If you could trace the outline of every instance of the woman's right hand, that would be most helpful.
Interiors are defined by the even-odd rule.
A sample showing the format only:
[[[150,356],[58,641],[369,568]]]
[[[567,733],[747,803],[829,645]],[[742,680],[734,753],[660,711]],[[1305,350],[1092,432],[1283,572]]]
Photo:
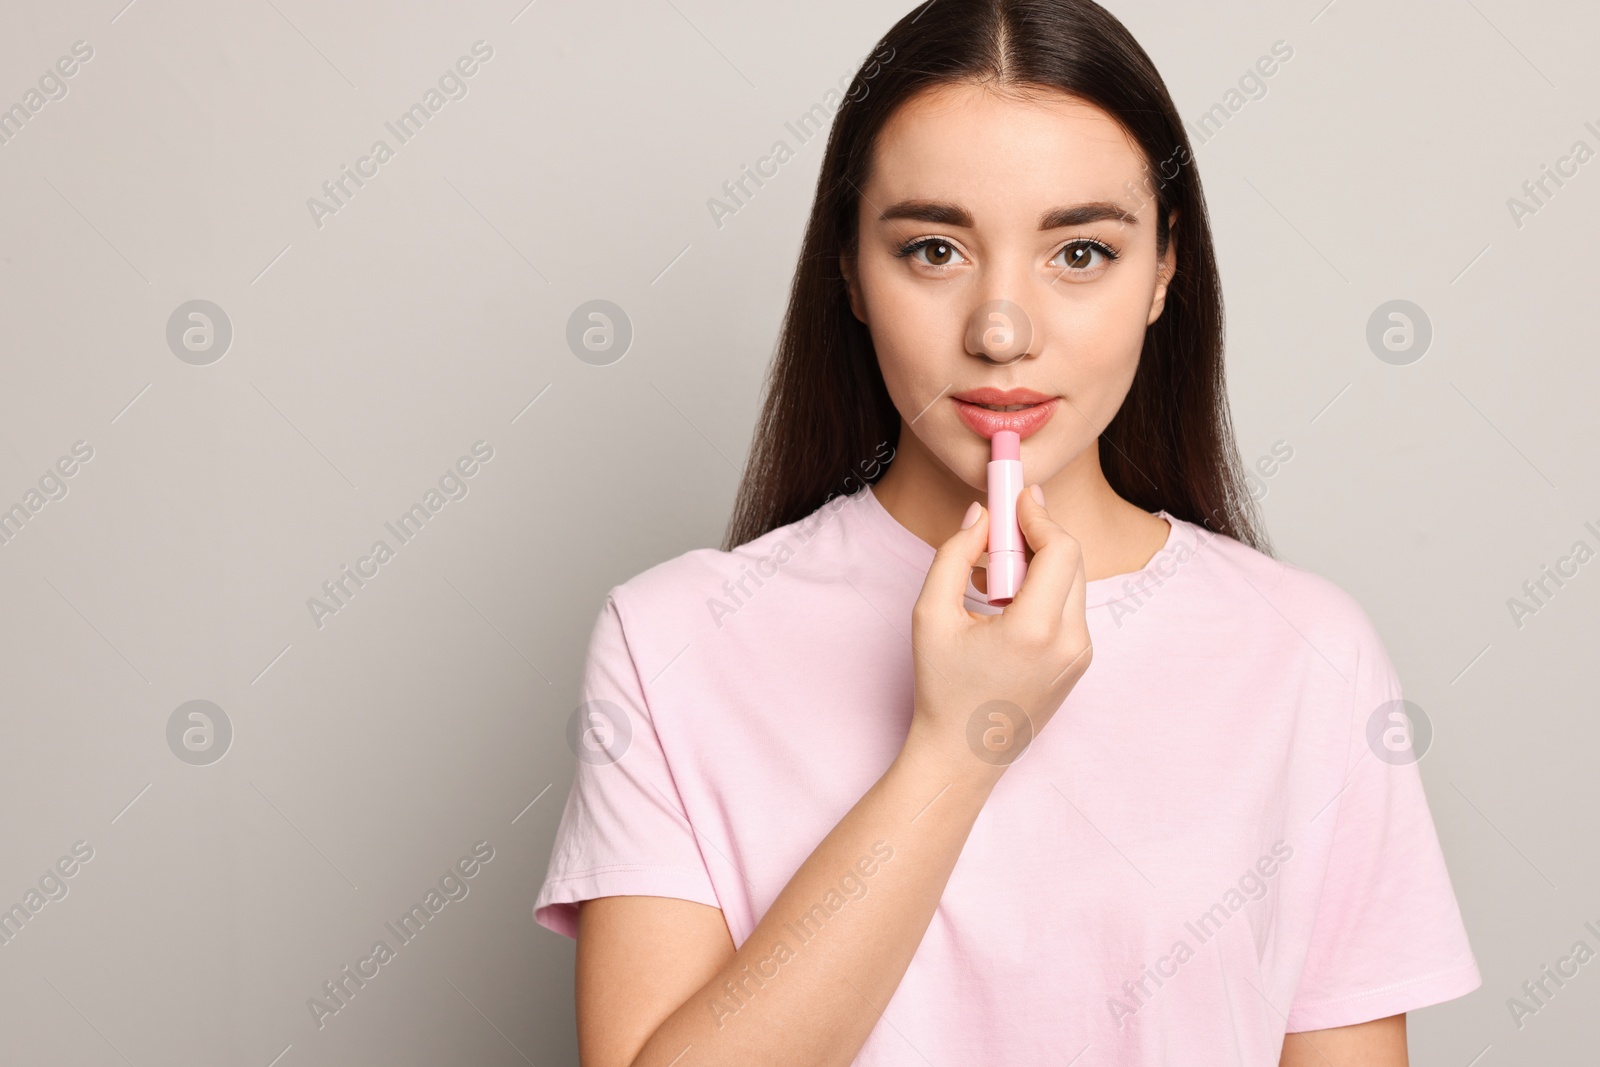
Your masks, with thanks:
[[[1092,652],[1085,612],[1085,574],[1080,543],[1050,517],[1031,487],[1018,494],[1018,521],[1033,555],[1018,594],[997,616],[967,611],[963,600],[971,573],[987,544],[989,512],[975,502],[971,525],[954,533],[938,550],[913,610],[912,633],[915,661],[915,697],[912,724],[901,755],[929,761],[966,780],[993,785],[1042,730],[1091,662]]]

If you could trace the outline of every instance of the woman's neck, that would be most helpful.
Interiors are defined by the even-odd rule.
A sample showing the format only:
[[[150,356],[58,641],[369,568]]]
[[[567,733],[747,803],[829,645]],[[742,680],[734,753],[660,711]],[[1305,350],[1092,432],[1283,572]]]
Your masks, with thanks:
[[[1168,540],[1168,522],[1122,499],[1109,485],[1100,466],[1097,440],[1042,485],[1049,515],[1082,544],[1087,581],[1140,571]],[[986,493],[966,484],[923,447],[914,434],[902,431],[894,461],[872,489],[879,501],[895,520],[935,548],[955,533],[971,501],[987,504]]]

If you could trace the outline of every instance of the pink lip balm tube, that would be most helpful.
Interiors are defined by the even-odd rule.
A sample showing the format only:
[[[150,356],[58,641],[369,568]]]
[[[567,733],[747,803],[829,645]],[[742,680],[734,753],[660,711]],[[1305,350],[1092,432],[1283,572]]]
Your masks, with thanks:
[[[1003,607],[1013,600],[1025,576],[1024,538],[1017,517],[1017,499],[1024,486],[1019,435],[1013,431],[997,431],[991,439],[991,459],[987,467],[989,523],[988,536],[987,603]]]

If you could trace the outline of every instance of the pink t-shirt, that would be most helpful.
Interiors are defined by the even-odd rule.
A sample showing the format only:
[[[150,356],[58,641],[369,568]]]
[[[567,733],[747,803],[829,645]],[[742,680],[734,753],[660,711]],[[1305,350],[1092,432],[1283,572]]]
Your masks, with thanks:
[[[1330,581],[1166,513],[1169,541],[1143,571],[1088,582],[1086,604],[1095,660],[1054,717],[998,783],[977,820],[912,963],[855,1062],[859,1065],[1276,1065],[1285,1032],[1349,1025],[1458,998],[1481,984],[1418,773],[1391,714],[1402,689],[1380,638],[1359,603]],[[816,845],[886,770],[906,737],[914,697],[910,615],[935,550],[890,516],[868,487],[735,550],[692,550],[612,588],[592,633],[579,708],[567,733],[579,757],[534,918],[554,932],[575,936],[576,901],[610,895],[663,895],[720,907],[739,946]],[[882,849],[822,903],[836,912],[869,891]],[[968,609],[992,610],[969,586]]]

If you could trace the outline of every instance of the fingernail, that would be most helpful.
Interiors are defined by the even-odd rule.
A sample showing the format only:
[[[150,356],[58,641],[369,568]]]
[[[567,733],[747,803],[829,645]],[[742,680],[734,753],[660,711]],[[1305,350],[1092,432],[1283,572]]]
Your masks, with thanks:
[[[1044,506],[1045,502],[1044,494],[1041,486],[1037,483],[1030,486],[1029,490],[1033,498],[1040,506]]]
[[[979,502],[973,501],[970,505],[961,524],[961,529],[965,530],[970,528],[976,523],[981,512],[982,508]]]

